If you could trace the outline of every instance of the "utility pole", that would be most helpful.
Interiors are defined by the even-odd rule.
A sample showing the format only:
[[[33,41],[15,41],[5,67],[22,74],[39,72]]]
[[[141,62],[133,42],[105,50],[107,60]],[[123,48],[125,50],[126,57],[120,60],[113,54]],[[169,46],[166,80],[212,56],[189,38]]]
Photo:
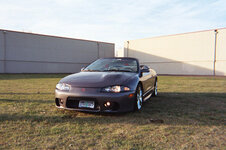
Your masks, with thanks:
[[[217,44],[217,37],[218,31],[216,30],[214,30],[215,34],[215,38],[214,49],[214,56],[213,69],[213,74],[215,77],[216,73],[216,58]]]
[[[126,51],[127,56],[125,57],[129,57],[129,41],[127,41],[127,53]]]

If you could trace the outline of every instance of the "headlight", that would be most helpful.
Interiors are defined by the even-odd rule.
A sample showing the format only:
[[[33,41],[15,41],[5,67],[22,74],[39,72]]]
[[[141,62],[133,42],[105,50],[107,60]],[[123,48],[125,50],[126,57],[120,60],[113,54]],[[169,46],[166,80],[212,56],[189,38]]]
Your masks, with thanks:
[[[131,89],[125,86],[111,86],[109,87],[103,88],[103,90],[101,91],[106,92],[112,92],[116,93],[129,91]]]
[[[70,89],[70,85],[62,83],[59,83],[56,85],[56,89],[64,91],[69,91]]]

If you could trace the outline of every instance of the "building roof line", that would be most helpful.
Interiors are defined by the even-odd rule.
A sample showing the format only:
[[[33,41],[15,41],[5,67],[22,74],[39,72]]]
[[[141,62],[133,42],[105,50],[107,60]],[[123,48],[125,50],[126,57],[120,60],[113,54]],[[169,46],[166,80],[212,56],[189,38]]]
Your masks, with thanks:
[[[51,35],[36,33],[32,33],[20,31],[10,30],[4,29],[0,29],[0,31],[5,32],[3,31],[8,32],[13,32],[27,34],[35,35],[39,36],[43,36],[57,38],[67,39],[74,40],[86,41],[91,42],[104,43],[109,44],[113,44],[114,46],[114,43],[106,42],[92,40],[82,39],[73,38],[61,36]]]
[[[167,35],[163,35],[151,37],[137,39],[127,40],[128,41],[132,41],[139,40],[148,39],[157,38],[166,37],[173,36],[182,35],[196,33],[204,32],[211,31],[219,30],[226,29],[226,27],[221,27],[223,28],[219,28],[204,30],[196,31],[183,33],[171,34]]]

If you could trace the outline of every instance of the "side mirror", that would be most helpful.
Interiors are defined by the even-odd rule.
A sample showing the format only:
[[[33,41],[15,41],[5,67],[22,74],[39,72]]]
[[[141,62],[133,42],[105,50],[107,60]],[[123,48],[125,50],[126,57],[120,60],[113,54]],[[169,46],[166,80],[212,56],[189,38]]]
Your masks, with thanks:
[[[150,73],[149,69],[143,68],[145,69],[141,69],[142,74],[144,72],[148,73],[149,71]]]
[[[82,71],[86,68],[84,67],[82,67],[81,70]]]
[[[150,72],[149,69],[149,67],[145,65],[141,65],[140,68],[141,73],[146,72]]]

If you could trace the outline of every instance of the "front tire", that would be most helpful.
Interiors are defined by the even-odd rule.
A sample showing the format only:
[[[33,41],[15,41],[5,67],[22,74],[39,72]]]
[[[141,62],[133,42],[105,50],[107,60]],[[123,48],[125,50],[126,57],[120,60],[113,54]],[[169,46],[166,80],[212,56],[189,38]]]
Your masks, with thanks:
[[[134,109],[135,111],[140,110],[141,110],[143,102],[143,91],[141,85],[138,85],[136,92],[136,96],[134,105]]]

